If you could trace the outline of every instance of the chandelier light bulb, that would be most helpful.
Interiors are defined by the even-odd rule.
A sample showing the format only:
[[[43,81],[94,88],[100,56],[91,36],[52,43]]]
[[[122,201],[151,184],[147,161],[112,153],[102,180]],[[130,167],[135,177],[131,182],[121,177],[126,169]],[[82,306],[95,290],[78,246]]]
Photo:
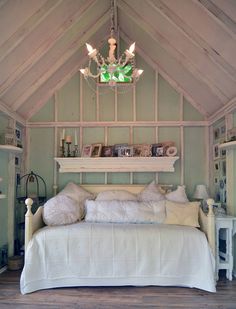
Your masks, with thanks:
[[[139,69],[138,70],[137,74],[138,72],[138,76],[140,76],[143,72],[145,70]]]
[[[132,55],[135,49],[135,42],[129,47],[129,51]]]
[[[90,58],[94,58],[96,56],[97,52],[97,51],[98,50],[94,49],[93,48],[90,44],[86,43],[86,46],[88,51],[88,55]]]

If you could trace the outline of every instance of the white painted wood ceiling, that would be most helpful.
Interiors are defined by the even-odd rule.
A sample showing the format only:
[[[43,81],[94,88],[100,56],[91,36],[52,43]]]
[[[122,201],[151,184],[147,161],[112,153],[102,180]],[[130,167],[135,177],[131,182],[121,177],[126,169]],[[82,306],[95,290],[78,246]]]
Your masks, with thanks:
[[[236,0],[116,0],[117,10],[117,17],[120,37],[128,43],[136,41],[136,51],[150,64],[162,74],[170,79],[186,96],[195,107],[208,119],[229,107],[236,104]],[[76,73],[87,61],[85,42],[90,42],[93,46],[101,47],[106,41],[110,31],[110,0],[0,0],[0,110],[15,114],[26,120],[45,104],[52,94]]]

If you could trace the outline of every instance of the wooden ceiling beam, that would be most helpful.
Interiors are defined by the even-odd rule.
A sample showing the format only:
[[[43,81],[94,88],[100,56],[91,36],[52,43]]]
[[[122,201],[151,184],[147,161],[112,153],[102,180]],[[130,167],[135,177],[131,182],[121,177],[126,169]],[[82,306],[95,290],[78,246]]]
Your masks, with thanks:
[[[185,33],[186,36],[189,41],[193,41],[193,43],[197,45],[198,48],[200,48],[200,52],[209,60],[221,70],[222,70],[225,76],[226,74],[228,78],[235,83],[236,81],[236,70],[211,48],[207,41],[206,41],[191,27],[182,19],[176,14],[174,10],[167,6],[165,0],[156,0],[154,1],[152,0],[147,2],[162,14],[166,16],[169,20],[175,24],[177,28],[181,29],[181,31]],[[176,45],[178,42],[176,40]]]
[[[0,111],[4,113],[6,115],[17,121],[19,123],[25,126],[26,126],[26,120],[21,116],[17,113],[11,110],[4,102],[0,100]]]
[[[45,73],[32,84],[29,86],[27,90],[22,93],[14,103],[12,106],[12,108],[15,112],[34,92],[50,78],[67,60],[82,47],[91,36],[94,33],[104,24],[109,20],[110,16],[110,12],[105,13],[103,16],[84,32],[82,36],[78,36],[76,40],[73,41],[71,45],[69,45],[66,51],[63,56],[58,59]]]
[[[48,0],[44,5],[31,16],[27,20],[27,21],[20,26],[0,47],[0,62],[4,60],[4,58],[18,46],[29,34],[31,32],[42,22],[46,19],[46,17],[64,0]]]
[[[52,18],[55,14],[55,24],[59,23],[59,24],[53,33],[49,32],[48,34],[43,33],[44,38],[42,44],[38,48],[34,50],[30,56],[26,58],[16,65],[13,72],[8,67],[8,63],[11,58],[19,58],[19,51],[16,47],[5,59],[5,65],[3,61],[0,64],[2,68],[3,72],[7,69],[8,76],[4,81],[2,80],[0,87],[0,95],[3,96],[12,86],[18,80],[37,62],[41,59],[64,34],[72,27],[74,22],[84,14],[88,8],[94,5],[98,1],[91,0],[83,1],[83,5],[78,1],[69,0],[65,1],[62,1],[61,5],[65,7],[65,8],[57,6],[57,10],[65,11],[64,18],[65,19],[61,20],[61,12],[56,15],[55,12],[52,17],[48,16],[48,18]],[[24,43],[24,45],[27,44],[28,38],[24,40],[18,47]],[[41,28],[42,23],[40,23],[39,28]],[[68,1],[71,1],[70,7]],[[60,20],[56,20],[57,17]],[[37,40],[37,37],[34,39]]]
[[[214,84],[216,83],[209,79],[209,76],[203,74],[201,70],[196,66],[195,62],[192,62],[187,55],[188,54],[181,51],[177,50],[173,42],[169,42],[169,39],[165,37],[163,32],[159,33],[158,24],[164,29],[163,24],[160,24],[159,21],[160,16],[156,16],[155,21],[150,21],[150,15],[148,22],[144,17],[145,14],[141,11],[140,7],[135,7],[135,3],[131,0],[128,2],[121,0],[118,3],[119,8],[125,12],[131,17],[134,22],[148,33],[156,43],[161,44],[162,48],[170,55],[176,59],[178,63],[180,63],[200,81],[204,82],[216,97],[218,97],[221,102],[225,102],[228,98],[226,94],[219,87]],[[155,24],[155,28],[153,28],[152,24]],[[186,43],[182,39],[182,44]],[[172,27],[173,32],[175,27]],[[166,27],[168,27],[168,24],[166,24]],[[194,52],[193,48],[191,52]],[[164,20],[161,21],[164,22]],[[177,35],[177,33],[174,34]]]

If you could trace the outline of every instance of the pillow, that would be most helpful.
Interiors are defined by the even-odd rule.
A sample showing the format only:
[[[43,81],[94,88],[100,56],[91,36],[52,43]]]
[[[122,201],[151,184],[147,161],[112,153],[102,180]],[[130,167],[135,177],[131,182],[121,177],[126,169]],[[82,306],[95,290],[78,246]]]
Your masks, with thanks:
[[[165,196],[161,193],[159,188],[155,183],[154,181],[153,181],[142,190],[138,195],[138,200],[141,201],[160,201],[165,199]]]
[[[77,221],[78,217],[77,212],[78,214],[78,202],[74,200],[69,197],[61,195],[58,195],[50,199],[44,204],[43,211],[43,220],[46,225],[54,226],[58,225],[62,225],[71,224]]]
[[[177,203],[166,200],[166,218],[164,223],[167,224],[185,225],[188,226],[199,227],[198,217],[199,209],[200,202],[179,203]]]
[[[85,207],[84,203],[86,199],[92,199],[94,198],[93,194],[92,194],[76,184],[72,182],[69,182],[65,187],[63,190],[58,193],[58,196],[62,196],[61,195],[69,197],[77,202],[77,214],[78,220],[80,220],[84,217],[85,211]]]
[[[168,193],[165,196],[165,198],[170,201],[181,203],[184,203],[189,202],[189,201],[186,194],[185,190],[185,186],[178,186],[176,190]]]
[[[137,200],[137,196],[136,195],[129,192],[125,190],[108,190],[99,193],[96,198],[97,201],[102,200],[135,200],[135,201]]]
[[[165,219],[165,200],[157,202],[153,201],[148,202],[128,201],[120,201],[116,200],[110,201],[98,201],[86,200],[86,210],[85,221],[89,222],[128,223],[163,223]]]

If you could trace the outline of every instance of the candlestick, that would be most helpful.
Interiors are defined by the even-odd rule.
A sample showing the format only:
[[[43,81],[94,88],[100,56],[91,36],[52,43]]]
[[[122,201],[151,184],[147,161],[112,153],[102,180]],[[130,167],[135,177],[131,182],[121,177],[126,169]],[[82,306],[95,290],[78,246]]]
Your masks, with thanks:
[[[64,146],[65,141],[63,138],[61,141],[60,152],[61,150],[61,157],[65,157],[65,144]]]
[[[67,142],[66,140],[67,148],[67,157],[71,157],[70,148],[71,142]]]
[[[73,154],[74,157],[78,157],[79,155],[79,149],[78,145],[74,145],[74,149]]]

